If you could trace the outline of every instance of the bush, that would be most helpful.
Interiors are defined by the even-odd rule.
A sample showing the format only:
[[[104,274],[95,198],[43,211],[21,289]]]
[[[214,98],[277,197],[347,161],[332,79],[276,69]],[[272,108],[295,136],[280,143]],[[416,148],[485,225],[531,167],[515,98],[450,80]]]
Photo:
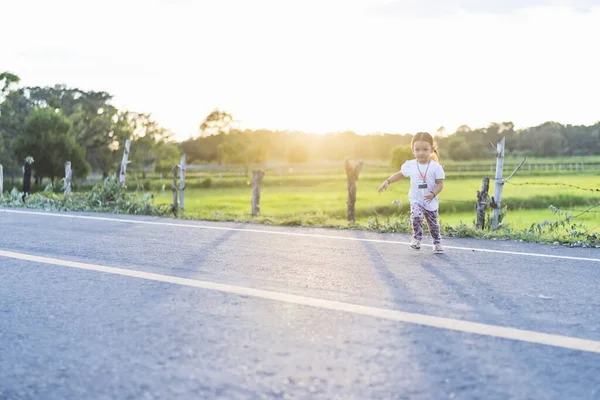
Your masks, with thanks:
[[[9,195],[0,201],[0,206],[13,207],[23,207],[53,211],[90,211],[159,216],[170,214],[171,210],[171,205],[153,205],[153,195],[149,193],[140,196],[134,193],[127,193],[125,188],[110,178],[93,187],[88,193],[71,193],[67,195],[55,193],[49,190],[28,195],[24,199],[24,194],[13,188]]]
[[[412,150],[410,146],[404,146],[400,145],[393,148],[391,156],[392,158],[391,165],[394,169],[399,170],[404,163],[414,157]]]
[[[200,183],[200,187],[205,188],[211,188],[213,183],[211,178],[209,176],[208,178],[204,178]]]

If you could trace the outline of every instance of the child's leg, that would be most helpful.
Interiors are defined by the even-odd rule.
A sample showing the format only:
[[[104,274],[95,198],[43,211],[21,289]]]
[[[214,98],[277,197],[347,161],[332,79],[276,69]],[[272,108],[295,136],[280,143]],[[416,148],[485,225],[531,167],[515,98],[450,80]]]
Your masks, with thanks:
[[[423,235],[422,230],[422,226],[424,214],[423,213],[424,209],[421,205],[417,203],[413,203],[411,206],[411,219],[413,231],[413,238],[421,242]]]
[[[424,211],[425,218],[433,241],[433,244],[437,244],[441,243],[441,237],[439,219],[439,214],[438,210],[433,211],[425,210]]]

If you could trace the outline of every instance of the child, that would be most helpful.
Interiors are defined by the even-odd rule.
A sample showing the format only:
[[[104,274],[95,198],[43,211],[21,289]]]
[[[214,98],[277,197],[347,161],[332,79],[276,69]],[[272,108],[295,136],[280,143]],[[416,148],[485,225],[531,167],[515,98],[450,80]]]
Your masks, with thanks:
[[[444,251],[441,244],[440,225],[438,219],[439,202],[437,197],[442,190],[445,177],[445,172],[439,163],[440,159],[434,144],[433,138],[429,133],[419,132],[412,138],[411,147],[416,159],[407,161],[402,166],[400,171],[387,178],[378,189],[379,193],[387,189],[390,184],[404,178],[410,178],[411,186],[409,193],[409,199],[411,206],[411,218],[413,230],[413,239],[410,247],[416,250],[420,249],[420,243],[423,237],[422,228],[423,218],[425,218],[434,244],[434,253],[440,253]]]

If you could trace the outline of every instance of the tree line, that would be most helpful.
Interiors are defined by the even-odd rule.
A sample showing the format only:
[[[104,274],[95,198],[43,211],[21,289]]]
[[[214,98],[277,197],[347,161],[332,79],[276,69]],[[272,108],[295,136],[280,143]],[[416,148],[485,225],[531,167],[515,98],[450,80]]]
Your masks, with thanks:
[[[155,169],[165,169],[176,163],[179,153],[178,145],[172,141],[172,134],[148,114],[118,109],[111,104],[112,96],[105,92],[86,91],[61,85],[50,87],[17,87],[20,81],[17,75],[6,72],[0,74],[0,163],[4,168],[5,175],[14,179],[19,176],[25,157],[32,157],[34,161],[35,180],[39,182],[42,178],[49,178],[53,183],[56,178],[64,176],[64,163],[71,160],[74,176],[86,177],[91,170],[102,173],[104,177],[116,172],[125,142],[128,138],[136,151],[131,153],[132,168],[143,174]]]
[[[238,130],[231,127],[232,116],[222,111],[216,110],[207,117],[200,127],[200,136],[181,142],[181,147],[191,162],[228,163],[246,164],[251,163],[278,162],[296,163],[338,161],[346,159],[392,160],[399,158],[411,157],[410,146],[412,134],[382,134],[360,135],[350,132],[333,133],[318,135],[299,132],[259,130]],[[457,161],[487,159],[495,154],[495,145],[502,137],[506,137],[506,151],[515,156],[526,156],[547,157],[600,155],[600,122],[590,126],[563,125],[556,122],[546,122],[538,126],[517,130],[512,122],[491,123],[488,127],[473,129],[466,125],[460,126],[455,132],[449,133],[442,127],[432,133],[435,137],[442,159]]]
[[[100,172],[105,177],[117,171],[125,140],[131,140],[131,168],[144,177],[150,171],[165,172],[178,162],[179,154],[185,153],[189,163],[205,163],[249,165],[271,162],[298,163],[337,161],[346,159],[393,160],[409,157],[411,134],[383,134],[359,135],[352,132],[343,132],[318,135],[292,131],[244,130],[236,128],[231,114],[220,110],[213,111],[199,123],[198,136],[179,143],[174,141],[172,132],[163,127],[148,114],[118,109],[111,104],[112,95],[105,92],[86,91],[61,85],[50,87],[19,87],[20,78],[16,75],[5,72],[0,74],[0,162],[4,167],[5,175],[15,178],[19,176],[25,156],[33,156],[36,181],[47,177],[53,180],[64,175],[64,161],[71,161],[75,177],[86,177],[90,171]],[[490,144],[506,136],[506,149],[511,155],[546,157],[600,155],[600,122],[590,126],[566,125],[555,122],[546,122],[538,126],[517,130],[512,122],[501,122],[473,129],[465,125],[450,133],[442,127],[434,132],[442,160],[465,160],[488,159],[494,152]]]

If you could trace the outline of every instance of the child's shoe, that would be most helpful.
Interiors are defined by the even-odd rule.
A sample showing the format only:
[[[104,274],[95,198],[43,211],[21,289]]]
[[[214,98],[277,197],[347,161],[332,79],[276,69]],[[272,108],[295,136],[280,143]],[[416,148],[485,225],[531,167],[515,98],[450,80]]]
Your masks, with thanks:
[[[441,244],[442,243],[436,243],[438,244],[434,244],[434,247],[433,252],[437,254],[444,253],[444,250]]]
[[[421,249],[420,248],[420,241],[416,239],[413,239],[411,243],[411,248],[417,250]]]

